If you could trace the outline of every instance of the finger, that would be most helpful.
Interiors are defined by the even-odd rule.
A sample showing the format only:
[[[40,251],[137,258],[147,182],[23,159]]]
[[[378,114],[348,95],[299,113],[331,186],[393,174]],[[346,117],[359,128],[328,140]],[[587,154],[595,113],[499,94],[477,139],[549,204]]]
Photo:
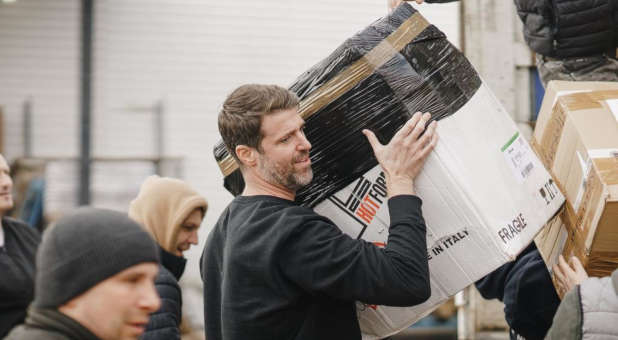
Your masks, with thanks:
[[[574,257],[571,257],[571,265],[577,274],[587,276],[587,273],[585,269],[578,258],[576,256],[572,256]]]
[[[436,124],[432,123],[427,128],[425,133],[420,137],[415,146],[418,152],[429,152],[432,150],[427,150],[428,148],[431,149],[436,146],[431,144],[437,142]]]
[[[412,138],[413,141],[416,141],[425,129],[425,127],[427,122],[431,117],[432,116],[428,113],[424,113],[426,114],[423,114],[420,120],[416,125],[410,134],[409,138]]]
[[[563,273],[566,277],[570,277],[575,273],[573,269],[571,267],[566,261],[562,255],[558,258],[559,266],[560,266]]]
[[[437,123],[438,122],[434,121],[428,125],[425,130],[425,133],[419,138],[418,143],[418,144],[422,150],[427,144],[428,144],[432,141],[434,134],[435,136],[435,132],[437,125]]]
[[[363,129],[362,132],[367,138],[369,143],[371,146],[374,153],[376,153],[382,145],[377,138],[373,132],[367,129]]]
[[[554,270],[558,279],[564,280],[565,276],[563,265],[562,266],[561,262],[564,263],[564,260],[560,254],[558,261],[553,267]]]
[[[560,255],[558,259],[558,263],[557,263],[561,270],[563,270],[569,267],[566,261],[562,255]]]
[[[556,263],[553,267],[554,276],[558,285],[562,288],[564,287],[563,280],[564,282],[564,276],[560,268]]]
[[[416,112],[393,137],[392,141],[393,140],[396,140],[401,139],[409,135],[413,130],[422,117],[422,113],[418,112]]]
[[[569,261],[570,264],[572,268],[576,271],[577,271],[580,269],[584,270],[583,269],[583,267],[581,263],[577,257],[576,256],[572,256]]]
[[[420,157],[425,158],[434,150],[437,143],[439,139],[439,134],[438,136],[437,132],[432,132],[432,137],[429,143],[425,145],[421,151],[420,152]]]

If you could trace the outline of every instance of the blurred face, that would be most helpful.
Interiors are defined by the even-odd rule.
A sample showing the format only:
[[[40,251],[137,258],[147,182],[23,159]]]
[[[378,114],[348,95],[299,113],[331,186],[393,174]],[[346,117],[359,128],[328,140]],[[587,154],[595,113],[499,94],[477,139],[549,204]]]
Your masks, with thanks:
[[[0,154],[0,215],[3,215],[13,207],[12,191],[12,187],[13,183],[10,174],[10,169],[4,157]]]
[[[203,218],[203,214],[201,209],[195,209],[183,222],[180,228],[177,239],[177,243],[176,248],[174,254],[177,256],[182,256],[184,251],[188,250],[192,245],[198,245],[198,237],[197,232],[201,224]]]
[[[154,280],[158,272],[158,265],[154,263],[141,263],[128,268],[94,286],[83,294],[75,298],[59,308],[60,311],[70,316],[103,340],[133,340],[138,338],[144,331],[149,319],[149,315],[160,308],[160,300],[154,285]]]
[[[261,129],[263,137],[258,158],[258,171],[267,182],[283,186],[292,191],[296,191],[310,183],[313,176],[309,154],[311,146],[304,133],[305,122],[299,115],[297,109],[295,108],[265,115],[262,120]]]

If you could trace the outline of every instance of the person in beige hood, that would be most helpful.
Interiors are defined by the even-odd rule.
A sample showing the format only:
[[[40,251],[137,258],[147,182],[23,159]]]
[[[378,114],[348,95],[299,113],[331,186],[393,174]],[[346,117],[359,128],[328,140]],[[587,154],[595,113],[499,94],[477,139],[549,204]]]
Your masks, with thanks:
[[[155,282],[156,288],[162,300],[161,308],[152,315],[141,340],[166,339],[180,339],[180,331],[179,326],[181,318],[182,300],[178,281],[183,273],[186,261],[182,253],[198,243],[197,231],[205,215],[207,208],[207,200],[184,182],[178,179],[155,176],[147,177],[141,187],[139,194],[131,203],[129,209],[129,216],[140,224],[152,235],[159,246],[161,259],[161,267]]]

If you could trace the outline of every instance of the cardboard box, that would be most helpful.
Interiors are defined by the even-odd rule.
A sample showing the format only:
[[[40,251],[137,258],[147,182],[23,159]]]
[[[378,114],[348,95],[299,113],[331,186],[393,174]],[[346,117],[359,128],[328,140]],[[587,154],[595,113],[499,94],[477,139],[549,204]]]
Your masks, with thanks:
[[[299,112],[306,120],[305,134],[313,146],[311,156],[315,180],[297,195],[297,201],[332,219],[340,229],[354,238],[361,238],[380,246],[387,242],[389,222],[384,175],[361,131],[365,128],[373,130],[382,142],[387,142],[415,111],[432,112],[432,120],[439,120],[440,141],[415,182],[416,193],[423,199],[423,212],[427,226],[427,240],[432,296],[422,305],[406,308],[356,304],[363,339],[381,339],[406,328],[456,293],[506,262],[514,259],[533,239],[542,226],[557,212],[564,200],[548,173],[517,129],[516,125],[464,56],[446,40],[445,36],[408,4],[402,4],[389,16],[377,21],[341,45],[335,52],[299,77],[290,88],[301,98]],[[225,176],[225,186],[236,195],[242,191],[242,178],[233,161],[220,143],[215,149],[215,156]]]
[[[590,276],[607,276],[618,266],[618,83],[606,82],[574,82],[552,81],[548,85],[534,134],[532,144],[542,160],[553,176],[557,185],[566,196],[567,202],[558,219],[549,224],[536,240],[537,245],[550,270],[560,253],[567,257],[576,255],[582,262]]]

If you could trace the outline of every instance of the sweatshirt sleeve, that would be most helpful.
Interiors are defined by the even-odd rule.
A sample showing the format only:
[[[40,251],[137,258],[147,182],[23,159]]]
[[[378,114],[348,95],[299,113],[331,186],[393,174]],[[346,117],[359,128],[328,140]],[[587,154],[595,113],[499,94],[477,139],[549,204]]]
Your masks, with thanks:
[[[356,240],[344,234],[328,219],[317,216],[302,223],[290,236],[285,244],[280,262],[281,270],[293,281],[308,291],[318,294],[326,294],[340,299],[355,300],[370,304],[397,306],[409,306],[419,304],[427,300],[431,294],[430,290],[426,238],[426,229],[421,210],[421,199],[410,195],[400,195],[389,199],[388,203],[391,220],[387,245],[383,249],[363,240]]]

